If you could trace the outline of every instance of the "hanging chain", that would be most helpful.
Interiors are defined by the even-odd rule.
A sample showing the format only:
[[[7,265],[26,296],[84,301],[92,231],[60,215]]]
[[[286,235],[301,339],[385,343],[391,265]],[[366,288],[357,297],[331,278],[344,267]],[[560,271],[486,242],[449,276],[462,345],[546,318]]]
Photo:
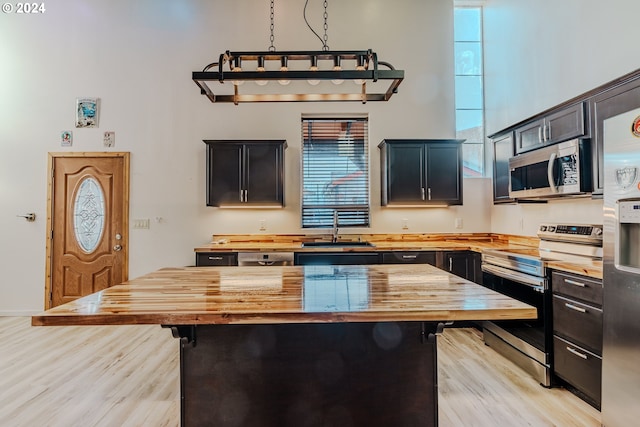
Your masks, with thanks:
[[[323,14],[324,20],[324,28],[323,47],[323,51],[328,51],[329,47],[327,43],[328,41],[328,36],[327,32],[328,28],[328,14],[327,10],[328,4],[328,0],[325,0],[324,3],[324,16]]]
[[[276,49],[274,45],[274,0],[271,0],[270,5],[270,46],[268,50],[273,53]]]

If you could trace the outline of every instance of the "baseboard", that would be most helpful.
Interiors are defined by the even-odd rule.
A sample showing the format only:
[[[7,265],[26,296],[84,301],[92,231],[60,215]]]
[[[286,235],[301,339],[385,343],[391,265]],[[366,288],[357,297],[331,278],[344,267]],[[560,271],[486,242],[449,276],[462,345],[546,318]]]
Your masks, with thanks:
[[[35,310],[0,310],[0,317],[30,317],[36,314],[41,312],[42,310],[39,311]]]

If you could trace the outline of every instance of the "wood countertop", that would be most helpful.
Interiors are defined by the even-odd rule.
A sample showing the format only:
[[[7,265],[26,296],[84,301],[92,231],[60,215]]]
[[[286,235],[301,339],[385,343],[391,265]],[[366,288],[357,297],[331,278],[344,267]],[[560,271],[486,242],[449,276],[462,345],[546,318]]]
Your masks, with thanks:
[[[306,252],[366,252],[388,250],[470,250],[480,252],[484,249],[493,249],[537,247],[538,243],[538,238],[480,233],[458,234],[380,234],[340,235],[340,241],[348,242],[361,240],[372,243],[373,246],[364,246],[354,247],[348,246],[326,247],[304,247],[302,242],[317,241],[330,241],[330,235],[214,235],[211,242],[194,248],[195,252],[285,251]]]
[[[584,262],[576,263],[578,262],[558,261],[546,261],[547,268],[586,276],[597,279],[603,279],[603,262],[600,260],[585,260]]]
[[[328,240],[328,236],[284,235],[214,235],[211,243],[194,248],[195,252],[279,252],[361,252],[384,251],[425,251],[468,250],[479,252],[488,249],[516,249],[537,248],[540,240],[534,237],[479,233],[460,234],[400,234],[344,235],[340,237],[347,241],[361,239],[370,242],[375,246],[353,247],[302,247],[302,241]],[[602,280],[603,274],[602,260],[589,260],[581,263],[561,261],[548,261],[547,266],[552,269],[584,275]]]
[[[154,324],[170,325],[316,323],[398,321],[451,321],[537,318],[535,308],[426,264],[407,265],[325,266],[239,267],[199,267],[165,268],[33,316],[32,324],[36,326]]]

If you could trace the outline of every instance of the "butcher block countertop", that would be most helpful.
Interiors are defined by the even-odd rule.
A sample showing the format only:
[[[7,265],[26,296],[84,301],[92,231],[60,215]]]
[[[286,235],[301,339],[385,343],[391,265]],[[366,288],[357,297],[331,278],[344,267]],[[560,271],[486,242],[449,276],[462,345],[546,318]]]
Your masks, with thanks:
[[[428,321],[444,322],[448,321],[537,318],[535,308],[426,264],[407,265],[238,267],[197,267],[165,268],[123,283],[33,316],[32,324],[37,326],[155,324],[169,325],[319,323],[348,322]]]
[[[361,252],[382,251],[469,250],[481,253],[484,249],[510,249],[537,248],[539,244],[539,239],[534,237],[486,233],[449,233],[447,234],[380,234],[340,235],[340,241],[355,241],[360,240],[371,242],[374,246],[350,247],[303,247],[301,242],[312,241],[329,241],[331,236],[325,235],[214,235],[211,242],[195,248],[195,252],[275,252],[279,251],[312,252]],[[602,260],[586,260],[582,262],[548,261],[548,268],[584,275],[602,280]]]
[[[270,251],[321,252],[359,252],[389,250],[472,250],[480,252],[484,249],[500,249],[510,247],[519,248],[537,246],[539,241],[537,238],[486,233],[449,233],[445,234],[361,234],[357,235],[339,234],[339,241],[345,242],[362,241],[370,242],[374,246],[344,247],[304,247],[303,242],[331,241],[331,236],[327,235],[213,235],[210,243],[204,244],[195,248],[196,252]]]
[[[603,264],[601,260],[585,260],[584,262],[576,263],[578,262],[558,261],[547,261],[547,268],[586,276],[597,279],[603,279]]]

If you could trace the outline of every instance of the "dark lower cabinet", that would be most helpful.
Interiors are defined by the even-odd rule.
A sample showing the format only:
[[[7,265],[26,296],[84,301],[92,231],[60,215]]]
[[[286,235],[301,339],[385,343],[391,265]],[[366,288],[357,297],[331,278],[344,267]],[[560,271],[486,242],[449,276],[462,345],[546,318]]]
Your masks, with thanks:
[[[600,409],[601,403],[601,387],[602,365],[602,357],[576,345],[570,341],[566,340],[554,335],[554,374],[563,380],[569,385],[569,389],[577,395],[598,409]]]
[[[483,283],[482,261],[482,257],[481,253],[477,252],[471,252],[469,256],[471,260],[472,265],[473,277],[469,280],[471,280],[475,283],[482,285]]]
[[[587,402],[599,409],[601,402],[601,387],[603,325],[602,318],[603,314],[602,281],[579,275],[564,272],[552,271],[551,278],[551,284],[553,295],[554,364],[554,373],[566,387]]]
[[[442,261],[439,267],[453,274],[471,281],[475,283],[482,284],[481,254],[473,251],[446,251],[442,253]]]
[[[238,266],[237,253],[200,252],[196,252],[196,266]]]
[[[382,264],[428,264],[436,266],[437,262],[437,252],[433,251],[391,251],[382,253]]]
[[[380,253],[376,252],[318,252],[314,253],[308,252],[298,252],[294,254],[294,265],[353,265],[376,264],[380,264]]]

